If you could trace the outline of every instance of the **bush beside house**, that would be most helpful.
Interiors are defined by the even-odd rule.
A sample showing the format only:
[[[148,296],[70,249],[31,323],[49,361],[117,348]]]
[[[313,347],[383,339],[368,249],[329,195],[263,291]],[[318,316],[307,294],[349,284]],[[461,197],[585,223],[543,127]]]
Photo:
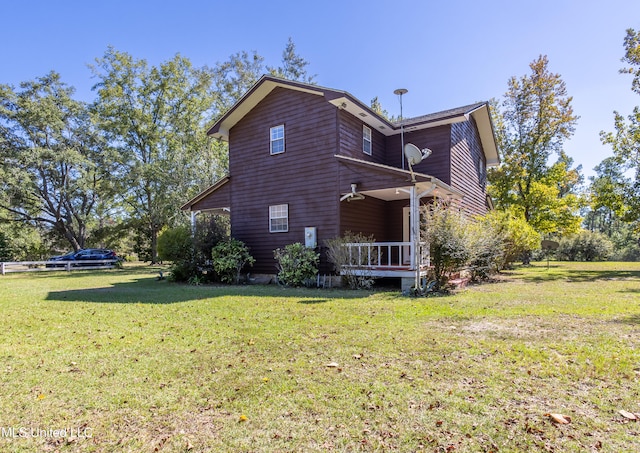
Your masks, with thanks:
[[[277,273],[278,282],[286,286],[309,286],[318,273],[319,254],[312,249],[300,243],[294,243],[286,246],[282,249],[277,248],[274,252],[274,257],[278,263],[278,275]]]

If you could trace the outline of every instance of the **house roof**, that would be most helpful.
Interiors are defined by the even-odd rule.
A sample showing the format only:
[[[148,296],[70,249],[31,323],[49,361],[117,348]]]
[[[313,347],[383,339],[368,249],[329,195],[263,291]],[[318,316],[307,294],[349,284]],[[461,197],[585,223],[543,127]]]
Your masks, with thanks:
[[[192,207],[217,190],[224,185],[230,180],[230,176],[225,176],[201,192],[181,206],[181,210],[191,210]]]
[[[441,125],[465,121],[472,117],[477,124],[488,167],[500,163],[488,102],[482,102],[417,117],[405,119],[401,122],[390,122],[375,112],[365,104],[347,92],[279,78],[267,75],[263,75],[255,85],[242,96],[234,106],[214,123],[207,132],[209,136],[228,141],[229,131],[234,126],[260,102],[278,87],[293,90],[324,97],[327,101],[336,107],[360,118],[363,122],[387,136],[400,134],[402,130],[409,131],[429,128]]]
[[[394,123],[394,127],[399,128],[404,127],[404,130],[409,132],[415,130],[466,121],[471,117],[476,122],[485,155],[487,166],[497,166],[500,162],[496,140],[488,102],[480,102],[472,104],[408,119]]]

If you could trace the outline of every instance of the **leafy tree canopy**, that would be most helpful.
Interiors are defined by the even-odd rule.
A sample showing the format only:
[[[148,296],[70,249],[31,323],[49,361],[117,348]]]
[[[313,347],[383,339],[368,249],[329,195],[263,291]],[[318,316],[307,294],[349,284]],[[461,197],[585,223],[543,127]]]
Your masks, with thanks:
[[[162,228],[173,223],[180,212],[179,208],[189,190],[198,180],[201,170],[198,166],[200,151],[206,148],[205,124],[209,116],[214,97],[211,89],[212,77],[210,71],[194,68],[188,59],[179,55],[157,66],[151,66],[145,61],[110,47],[92,69],[99,81],[94,88],[99,96],[94,108],[101,126],[118,152],[117,160],[120,170],[117,175],[121,196],[135,218],[139,219],[144,227],[144,233],[151,239],[151,258],[154,263],[157,257],[157,235]]]
[[[516,208],[521,211],[527,221],[540,233],[556,232],[562,234],[577,231],[580,221],[578,210],[580,203],[574,192],[581,181],[580,168],[571,169],[572,160],[563,152],[563,144],[573,133],[577,118],[572,109],[572,97],[568,96],[565,83],[558,74],[549,71],[547,56],[541,56],[530,64],[531,74],[520,77],[512,77],[508,83],[508,89],[502,102],[492,101],[492,110],[497,142],[502,154],[502,166],[489,171],[489,192],[495,199],[498,207],[502,209]],[[551,164],[553,156],[558,160]]]
[[[0,85],[0,141],[2,184],[5,195],[0,201],[5,214],[13,220],[51,228],[58,236],[65,238],[76,251],[85,246],[89,225],[97,207],[102,202],[107,202],[112,196],[110,173],[113,167],[111,157],[102,135],[95,127],[87,105],[72,98],[74,90],[62,82],[59,74],[52,72],[33,81],[23,82],[18,90],[8,85]]]
[[[636,106],[633,111],[626,119],[618,111],[614,112],[614,124],[615,132],[600,132],[602,142],[611,146],[613,150],[613,157],[616,163],[625,171],[629,171],[633,176],[624,183],[624,202],[627,208],[622,219],[636,223],[640,222],[640,107]],[[633,74],[632,91],[640,95],[640,32],[628,28],[624,41],[625,55],[622,61],[631,66],[619,70],[623,73]]]

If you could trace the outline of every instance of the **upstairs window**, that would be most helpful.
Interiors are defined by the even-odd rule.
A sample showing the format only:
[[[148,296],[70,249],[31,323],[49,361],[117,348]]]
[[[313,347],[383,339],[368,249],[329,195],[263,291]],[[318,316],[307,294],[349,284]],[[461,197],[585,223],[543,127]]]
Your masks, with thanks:
[[[363,126],[363,152],[368,155],[372,155],[372,141],[371,130],[368,126]]]
[[[270,154],[272,155],[282,153],[285,151],[284,136],[284,125],[280,125],[275,127],[270,128]]]
[[[270,233],[284,232],[288,232],[288,204],[283,204],[279,205],[275,205],[269,206],[269,229]]]
[[[481,156],[479,159],[478,166],[478,173],[481,184],[484,184],[486,177],[486,165],[484,160]]]

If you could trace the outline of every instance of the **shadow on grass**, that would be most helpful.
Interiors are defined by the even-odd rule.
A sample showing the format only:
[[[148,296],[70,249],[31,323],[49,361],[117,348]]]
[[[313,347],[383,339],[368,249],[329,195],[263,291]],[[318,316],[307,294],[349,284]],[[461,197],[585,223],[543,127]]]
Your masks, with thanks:
[[[615,319],[613,322],[621,324],[625,324],[634,326],[639,325],[640,325],[640,314],[634,314],[632,315],[631,315],[620,318]]]
[[[173,283],[166,280],[159,280],[155,277],[132,278],[132,281],[117,283],[107,287],[54,291],[48,293],[46,300],[68,302],[108,303],[121,304],[139,303],[144,304],[167,304],[188,302],[222,297],[295,298],[300,304],[316,304],[329,302],[333,298],[349,299],[367,297],[361,292],[353,292],[337,289],[296,288],[282,288],[275,285],[249,285],[245,286],[223,285],[202,285],[196,286],[184,284]],[[318,293],[328,297],[318,298]]]

